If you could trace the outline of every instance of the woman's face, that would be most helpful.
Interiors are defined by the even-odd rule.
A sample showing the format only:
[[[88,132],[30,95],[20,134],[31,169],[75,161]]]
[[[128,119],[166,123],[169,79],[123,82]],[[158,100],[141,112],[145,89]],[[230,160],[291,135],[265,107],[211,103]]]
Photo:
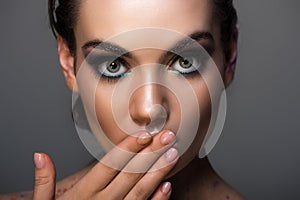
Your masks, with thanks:
[[[212,37],[203,37],[197,38],[197,42],[205,48],[213,49],[210,55],[216,64],[223,79],[227,79],[226,66],[220,38],[220,27],[216,19],[213,14],[213,6],[212,1],[208,0],[163,0],[140,1],[132,0],[86,0],[81,2],[79,12],[78,20],[75,27],[76,49],[76,72],[80,69],[81,64],[89,53],[93,50],[94,46],[86,46],[91,41],[104,41],[113,36],[128,31],[139,28],[146,28],[150,27],[167,29],[176,31],[188,36],[197,33],[206,32]],[[158,104],[163,106],[166,112],[167,116],[164,129],[171,130],[176,134],[180,121],[181,112],[179,103],[174,94],[164,87],[157,85],[146,85],[136,90],[131,96],[129,100],[129,114],[133,122],[142,126],[150,123],[149,108],[154,105]],[[121,130],[115,122],[111,105],[115,85],[117,81],[108,81],[105,79],[99,81],[95,94],[95,109],[98,121],[107,136],[114,144],[118,144],[122,140],[128,135]],[[209,93],[206,85],[199,74],[191,76],[185,76],[195,94],[201,113],[201,119],[196,137],[193,143],[179,160],[178,169],[186,164],[197,155],[203,140],[210,121],[211,109],[211,102]],[[130,52],[132,56],[129,58],[124,58],[127,64],[122,69],[133,69],[134,67],[151,63],[161,63],[165,51],[154,49],[141,49]],[[113,69],[122,70],[117,66],[122,64],[116,62],[109,66]],[[174,62],[168,66],[172,69]],[[225,82],[229,84],[230,80]]]

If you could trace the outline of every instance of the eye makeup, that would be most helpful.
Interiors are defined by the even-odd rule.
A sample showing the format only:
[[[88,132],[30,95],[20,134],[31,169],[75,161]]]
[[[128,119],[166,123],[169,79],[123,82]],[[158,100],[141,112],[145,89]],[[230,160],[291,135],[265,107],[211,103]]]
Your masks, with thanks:
[[[168,70],[184,75],[187,78],[199,74],[198,72],[204,70],[206,61],[214,53],[215,49],[213,36],[208,32],[196,32],[190,35],[191,38],[185,38],[175,44],[172,48],[168,50],[160,56],[159,61],[160,64],[165,64]],[[129,52],[125,49],[115,44],[98,40],[93,40],[86,43],[82,46],[82,51],[86,61],[92,67],[95,77],[95,78],[108,81],[108,82],[113,83],[117,81],[122,77],[129,74],[131,68],[136,66],[131,66],[129,59],[134,59],[132,52]],[[199,48],[199,43],[203,48]]]
[[[129,72],[129,65],[126,61],[126,60],[121,57],[117,57],[113,55],[111,55],[105,54],[105,55],[93,52],[94,53],[90,53],[90,55],[86,57],[86,61],[92,69],[93,71],[93,75],[94,75],[96,79],[105,80],[111,83],[115,82]]]

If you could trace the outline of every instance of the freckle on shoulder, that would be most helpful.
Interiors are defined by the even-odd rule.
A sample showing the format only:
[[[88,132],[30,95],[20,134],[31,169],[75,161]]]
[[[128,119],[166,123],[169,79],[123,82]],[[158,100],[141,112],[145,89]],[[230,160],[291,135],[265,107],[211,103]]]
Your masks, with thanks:
[[[245,200],[245,198],[239,194],[237,193],[232,193],[234,194],[229,194],[225,195],[225,198],[223,199],[228,200]]]
[[[245,197],[244,197],[237,191],[229,185],[227,183],[223,183],[225,184],[224,187],[222,196],[223,195],[222,199],[227,200],[245,200]]]
[[[212,180],[211,186],[211,190],[210,190],[213,194],[212,193],[213,200],[216,196],[216,199],[233,200],[245,200],[245,197],[244,197],[237,191],[231,186],[223,180],[219,178],[218,179]]]

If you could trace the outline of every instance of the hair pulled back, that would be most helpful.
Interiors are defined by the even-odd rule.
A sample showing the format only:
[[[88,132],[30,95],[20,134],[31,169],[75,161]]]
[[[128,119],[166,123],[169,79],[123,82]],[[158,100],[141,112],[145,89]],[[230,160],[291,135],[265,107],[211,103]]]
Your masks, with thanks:
[[[71,52],[74,54],[76,49],[76,42],[75,38],[74,29],[77,20],[80,4],[80,0],[48,0],[48,10],[49,14],[50,26],[52,30],[55,37],[59,35],[66,41]],[[233,5],[233,0],[212,0],[214,4],[215,11],[215,15],[220,25],[221,31],[221,37],[223,48],[226,55],[228,43],[232,37],[235,31],[237,23],[237,15],[236,10]]]

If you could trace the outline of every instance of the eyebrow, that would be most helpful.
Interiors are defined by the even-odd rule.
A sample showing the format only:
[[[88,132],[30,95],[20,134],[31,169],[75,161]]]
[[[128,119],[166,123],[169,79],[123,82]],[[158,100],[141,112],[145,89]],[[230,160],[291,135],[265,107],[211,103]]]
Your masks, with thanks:
[[[86,52],[89,48],[98,48],[108,52],[113,53],[119,56],[121,56],[132,57],[131,53],[125,49],[121,47],[118,45],[107,42],[104,42],[98,39],[97,39],[86,42],[82,47],[81,47],[84,52]],[[85,55],[85,57],[87,56],[86,54],[90,53],[88,51]]]
[[[131,53],[127,50],[119,45],[108,42],[102,41],[98,39],[97,39],[86,42],[81,48],[87,58],[88,50],[90,48],[98,48],[108,52],[113,53],[119,56],[123,56],[131,58],[133,57]],[[198,41],[203,40],[209,40],[210,44],[214,44],[214,39],[213,35],[209,32],[205,31],[197,31],[189,35],[189,38],[185,38],[182,40],[176,43],[172,48],[168,50],[164,56],[166,56],[170,54],[178,53],[184,49],[186,47],[194,43],[194,41],[200,42]],[[210,55],[214,50],[214,45],[208,45],[210,46],[207,50]]]
[[[195,44],[195,41],[200,42],[198,41],[205,39],[203,40],[208,40],[212,43],[214,43],[214,39],[212,34],[209,32],[195,32],[191,34],[190,33],[189,38],[185,38],[174,45],[168,52],[175,53],[177,53],[181,51],[186,47],[190,45]]]

